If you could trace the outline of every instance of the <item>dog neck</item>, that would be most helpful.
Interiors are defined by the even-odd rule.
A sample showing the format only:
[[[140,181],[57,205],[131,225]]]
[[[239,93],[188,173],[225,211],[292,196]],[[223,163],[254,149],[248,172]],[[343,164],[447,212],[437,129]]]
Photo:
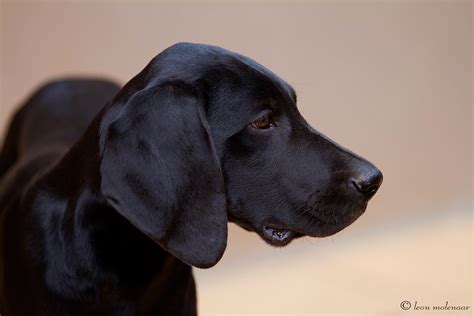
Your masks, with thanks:
[[[113,303],[114,298],[124,297],[128,300],[158,304],[161,293],[169,295],[170,291],[178,283],[188,284],[191,289],[185,293],[193,301],[195,293],[191,267],[183,263],[164,250],[156,243],[144,235],[107,203],[100,190],[100,162],[99,133],[101,113],[94,120],[81,138],[63,157],[55,166],[38,181],[32,196],[36,210],[42,210],[48,214],[39,214],[38,218],[49,222],[43,230],[44,237],[42,241],[34,241],[53,255],[44,259],[44,268],[45,278],[49,288],[63,297],[71,299],[83,298],[87,300]],[[183,297],[183,293],[176,293],[176,298]],[[158,281],[161,289],[153,288]],[[64,174],[68,174],[68,180],[64,181]],[[42,207],[41,204],[51,206],[48,208]],[[163,306],[170,306],[168,301]]]

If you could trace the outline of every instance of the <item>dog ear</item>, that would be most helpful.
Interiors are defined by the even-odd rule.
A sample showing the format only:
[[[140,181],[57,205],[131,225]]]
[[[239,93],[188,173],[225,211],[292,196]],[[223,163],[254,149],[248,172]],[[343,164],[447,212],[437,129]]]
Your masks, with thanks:
[[[106,131],[101,161],[101,189],[108,202],[137,228],[156,242],[173,255],[188,264],[202,268],[211,267],[219,261],[225,249],[227,240],[227,226],[226,203],[223,178],[205,117],[201,98],[189,87],[175,83],[142,90],[133,95]]]

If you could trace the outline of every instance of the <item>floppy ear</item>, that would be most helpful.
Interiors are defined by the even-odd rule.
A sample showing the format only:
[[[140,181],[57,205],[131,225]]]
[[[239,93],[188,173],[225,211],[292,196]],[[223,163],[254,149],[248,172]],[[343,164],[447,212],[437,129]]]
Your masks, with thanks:
[[[154,240],[176,257],[188,264],[202,268],[213,266],[219,261],[225,249],[227,240],[227,217],[223,178],[199,97],[189,87],[175,83],[142,90],[131,97],[118,116],[107,128],[101,162],[101,189],[108,202],[137,228]]]

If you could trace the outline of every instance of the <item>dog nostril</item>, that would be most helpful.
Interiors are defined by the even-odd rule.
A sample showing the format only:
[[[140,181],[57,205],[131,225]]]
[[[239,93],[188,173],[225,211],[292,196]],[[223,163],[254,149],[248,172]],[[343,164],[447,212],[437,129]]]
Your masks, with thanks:
[[[378,171],[373,175],[372,175],[366,179],[356,180],[352,180],[352,182],[356,189],[361,193],[368,197],[375,195],[375,194],[381,185],[383,178],[382,174]]]
[[[353,181],[353,183],[357,190],[362,194],[370,196],[375,194],[378,188],[378,186],[374,185],[370,185],[370,186]]]

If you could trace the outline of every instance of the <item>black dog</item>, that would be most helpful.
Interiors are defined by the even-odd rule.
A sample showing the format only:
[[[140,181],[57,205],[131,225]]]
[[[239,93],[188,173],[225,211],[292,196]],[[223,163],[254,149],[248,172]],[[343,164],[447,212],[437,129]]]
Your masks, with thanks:
[[[295,92],[290,86],[267,69],[248,58],[214,46],[181,43],[168,48],[151,61],[148,66],[121,89],[107,81],[74,79],[50,83],[39,90],[17,113],[11,123],[0,158],[0,263],[0,313],[7,316],[26,315],[196,315],[196,295],[191,266],[206,268],[215,265],[222,256],[226,246],[228,220],[257,233],[270,245],[281,246],[300,236],[326,236],[336,233],[356,220],[363,212],[382,182],[381,172],[369,162],[339,146],[309,126],[297,110]]]

